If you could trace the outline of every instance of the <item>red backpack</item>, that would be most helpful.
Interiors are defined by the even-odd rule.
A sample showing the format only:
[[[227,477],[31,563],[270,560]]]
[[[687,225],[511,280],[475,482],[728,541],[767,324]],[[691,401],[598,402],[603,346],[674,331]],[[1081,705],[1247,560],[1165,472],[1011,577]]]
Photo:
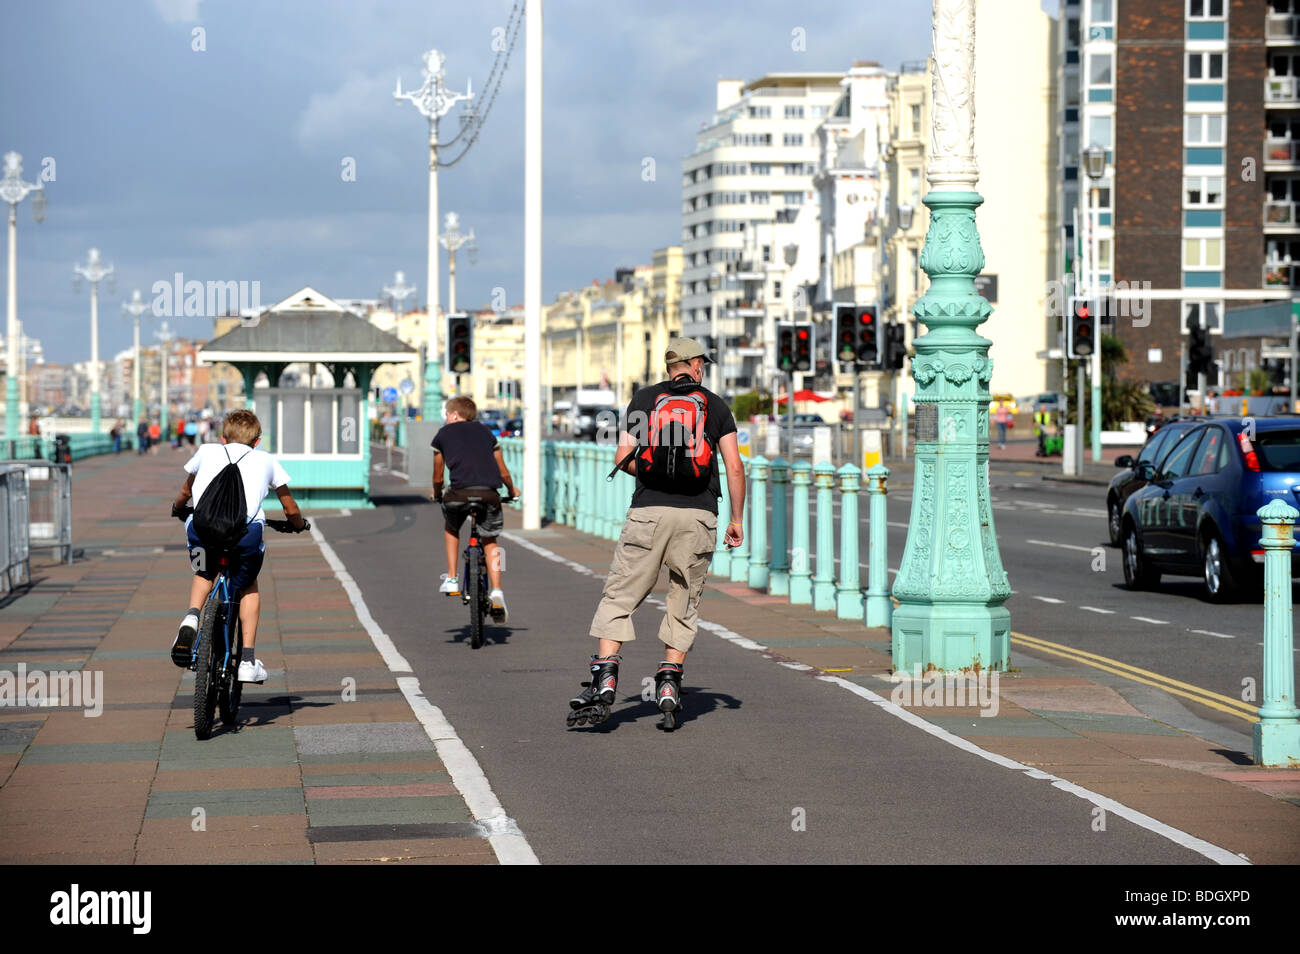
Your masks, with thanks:
[[[657,396],[649,418],[646,442],[639,446],[611,472],[610,477],[625,465],[629,459],[635,458],[636,475],[644,485],[659,491],[690,496],[703,492],[710,484],[714,451],[706,432],[708,396],[694,381],[678,379],[672,383],[672,389]]]

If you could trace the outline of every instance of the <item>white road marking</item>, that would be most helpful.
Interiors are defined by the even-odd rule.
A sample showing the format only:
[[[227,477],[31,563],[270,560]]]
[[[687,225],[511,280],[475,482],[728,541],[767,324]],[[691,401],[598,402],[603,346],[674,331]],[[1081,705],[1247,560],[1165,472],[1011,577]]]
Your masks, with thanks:
[[[1080,606],[1079,609],[1086,611],[1102,614],[1115,614],[1114,610],[1100,608],[1088,606]]]
[[[1157,625],[1167,625],[1168,621],[1156,619],[1137,616],[1132,616],[1131,619]]]
[[[1224,634],[1211,631],[1199,630],[1190,630],[1191,633],[1213,636],[1214,637],[1227,639],[1236,638],[1234,635],[1228,634]]]
[[[1065,601],[1059,599],[1048,597],[1035,595],[1033,598],[1040,601],[1051,604],[1061,604]]]
[[[837,676],[826,675],[815,678],[838,686],[870,701],[891,715],[955,747],[1005,768],[1021,772],[1031,779],[1049,781],[1053,787],[1075,795],[1101,808],[1222,865],[1249,865],[1249,860],[1166,824],[1104,796],[1048,773],[983,749],[968,740],[939,727],[861,686]],[[700,619],[699,627],[744,648],[766,654],[768,647],[719,625]],[[500,534],[553,562],[569,565],[584,575],[596,575],[587,568],[512,534]]]
[[[356,583],[314,523],[310,533],[350,599],[357,616],[390,670],[414,714],[431,740],[453,783],[502,864],[520,864],[535,865],[540,863],[516,822],[506,814],[475,757],[465,745],[439,708],[433,705],[424,694],[408,663],[373,618]]]
[[[1026,539],[1025,542],[1029,544],[1042,546],[1056,548],[1092,553],[1095,548],[1076,545],[1072,545],[1034,539]]]

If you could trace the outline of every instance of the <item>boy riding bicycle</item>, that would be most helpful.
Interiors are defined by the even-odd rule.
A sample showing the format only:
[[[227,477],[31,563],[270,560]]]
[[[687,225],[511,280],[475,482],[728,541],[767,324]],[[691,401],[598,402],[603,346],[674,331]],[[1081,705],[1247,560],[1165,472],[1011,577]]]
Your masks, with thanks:
[[[229,463],[237,465],[244,490],[247,523],[243,535],[228,554],[227,578],[232,596],[238,600],[242,639],[238,677],[241,682],[263,682],[268,675],[261,661],[255,658],[254,649],[260,611],[260,596],[257,580],[264,558],[263,530],[266,518],[260,502],[274,488],[287,518],[297,532],[309,528],[287,486],[291,478],[271,454],[255,449],[261,438],[260,421],[251,410],[235,410],[225,416],[220,443],[202,444],[184,466],[188,475],[172,507],[173,516],[185,516],[191,498],[197,505],[206,489]],[[199,613],[220,570],[217,554],[206,554],[190,515],[186,521],[188,553],[195,573],[191,586],[188,608],[170,652],[176,665],[188,669],[199,622]]]
[[[480,498],[486,511],[477,526],[487,562],[490,585],[491,614],[495,622],[504,623],[509,619],[501,583],[500,549],[495,540],[503,526],[503,516],[498,488],[504,483],[511,498],[518,496],[496,438],[491,431],[476,420],[477,410],[474,400],[459,396],[447,401],[445,422],[433,439],[434,461],[432,500],[441,503],[444,516],[444,540],[448,571],[444,575],[438,592],[450,595],[460,594],[460,582],[456,574],[460,531],[468,513],[466,505],[470,497]],[[452,469],[450,486],[444,495],[444,466]]]

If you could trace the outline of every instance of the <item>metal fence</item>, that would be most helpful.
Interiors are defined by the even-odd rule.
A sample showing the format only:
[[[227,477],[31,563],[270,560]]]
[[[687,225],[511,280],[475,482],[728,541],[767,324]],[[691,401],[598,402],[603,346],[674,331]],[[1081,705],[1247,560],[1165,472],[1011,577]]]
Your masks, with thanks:
[[[20,465],[0,464],[0,520],[4,524],[0,536],[0,592],[9,592],[16,586],[30,582],[29,497],[27,467]]]
[[[71,465],[38,460],[0,461],[0,467],[22,469],[25,473],[25,515],[29,548],[54,549],[56,558],[65,563],[72,563],[71,476]]]

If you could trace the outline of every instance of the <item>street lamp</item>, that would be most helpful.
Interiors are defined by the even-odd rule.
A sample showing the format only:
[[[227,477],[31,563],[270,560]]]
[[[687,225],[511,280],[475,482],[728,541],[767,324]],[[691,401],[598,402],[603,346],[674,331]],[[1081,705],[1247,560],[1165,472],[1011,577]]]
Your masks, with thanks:
[[[464,246],[471,246],[467,251],[475,259],[477,250],[474,233],[471,228],[467,234],[462,234],[459,229],[459,218],[457,212],[448,212],[445,217],[443,233],[439,240],[440,244],[449,251],[449,312],[456,313],[455,266],[457,250]]]
[[[170,331],[168,322],[164,319],[161,323],[160,329],[153,334],[160,343],[160,378],[161,384],[160,391],[161,395],[160,404],[160,438],[164,440],[168,439],[168,420],[170,376],[169,359],[169,343],[175,336]],[[246,404],[253,399],[250,393],[246,398]]]
[[[113,291],[112,278],[114,272],[113,265],[102,263],[98,248],[91,248],[86,263],[82,265],[74,265],[74,288],[79,287],[81,279],[85,279],[91,286],[91,433],[97,435],[100,431],[100,372],[98,350],[98,283],[105,278],[109,279],[109,290]]]
[[[792,242],[783,246],[783,258],[787,267],[786,282],[786,298],[788,303],[787,310],[789,320],[793,322],[793,296],[792,292],[793,284],[789,272],[798,260],[799,248],[798,244]],[[794,437],[794,413],[795,373],[793,367],[788,375],[787,398],[788,448],[789,460],[793,461],[795,456]]]
[[[898,220],[900,230],[905,231],[910,230],[913,221],[914,209],[911,204],[905,203],[897,206]]]
[[[7,354],[5,440],[13,441],[18,438],[19,393],[18,389],[19,367],[19,337],[17,315],[17,283],[16,279],[17,261],[17,205],[32,192],[36,193],[32,199],[32,209],[35,222],[43,222],[45,213],[45,197],[42,184],[23,182],[22,177],[21,155],[11,151],[4,156],[4,174],[0,181],[0,199],[9,204],[7,305]]]
[[[423,80],[420,88],[403,93],[399,76],[394,94],[397,106],[405,99],[412,103],[420,114],[429,121],[429,184],[428,248],[426,296],[429,322],[423,416],[426,421],[437,420],[441,418],[442,393],[437,331],[439,304],[438,251],[438,123],[459,101],[472,99],[473,95],[469,82],[465,94],[451,92],[443,83],[445,57],[434,48],[424,55]]]
[[[140,333],[140,316],[149,310],[149,306],[143,301],[141,291],[137,289],[133,291],[131,302],[122,304],[122,311],[133,316],[133,425],[137,425],[143,415],[143,403],[141,395],[141,356]]]
[[[1105,173],[1106,151],[1104,147],[1094,142],[1083,150],[1082,158],[1085,171],[1091,182],[1090,197],[1088,210],[1089,256],[1088,272],[1090,280],[1089,298],[1100,302],[1101,287],[1099,277],[1098,244],[1097,233],[1099,222],[1097,216],[1099,192],[1098,181]],[[1091,387],[1091,430],[1092,460],[1098,463],[1101,459],[1101,348],[1098,344],[1093,350],[1090,361]],[[1100,324],[1100,307],[1093,319]],[[1075,460],[1083,461],[1080,447]],[[1082,393],[1079,393],[1079,402],[1082,409]],[[1078,428],[1082,432],[1082,414]]]
[[[390,286],[384,286],[382,291],[393,299],[396,322],[404,315],[404,300],[416,291],[416,286],[407,284],[405,279],[404,272],[399,270],[395,272],[394,284]]]

